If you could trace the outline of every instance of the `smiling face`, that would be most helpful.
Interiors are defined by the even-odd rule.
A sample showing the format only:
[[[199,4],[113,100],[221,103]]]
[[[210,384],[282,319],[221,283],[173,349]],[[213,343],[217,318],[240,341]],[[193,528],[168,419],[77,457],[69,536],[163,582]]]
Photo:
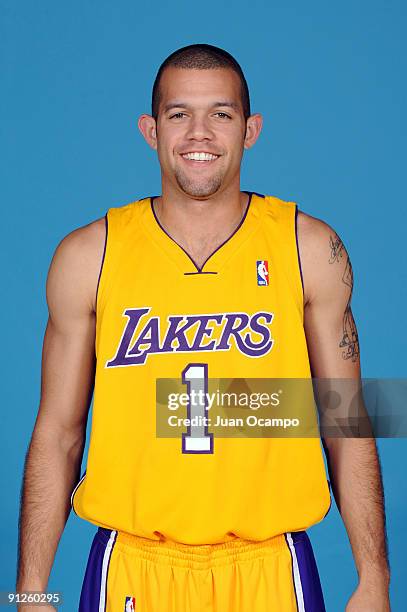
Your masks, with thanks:
[[[212,69],[185,69],[171,66],[165,69],[162,75],[160,85],[160,102],[157,123],[150,116],[144,115],[139,122],[140,128],[149,144],[157,149],[161,169],[163,188],[176,189],[193,198],[207,198],[229,187],[235,182],[239,189],[241,161],[244,147],[248,148],[254,143],[261,128],[261,120],[258,115],[253,115],[246,121],[243,112],[240,90],[240,79],[234,71],[226,68]]]

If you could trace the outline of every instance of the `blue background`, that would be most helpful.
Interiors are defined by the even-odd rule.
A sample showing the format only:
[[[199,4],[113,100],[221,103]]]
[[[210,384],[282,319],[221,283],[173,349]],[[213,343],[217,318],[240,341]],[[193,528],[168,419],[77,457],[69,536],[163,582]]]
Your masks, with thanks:
[[[245,154],[241,187],[297,201],[301,210],[325,220],[340,234],[352,258],[355,280],[353,309],[360,336],[363,376],[404,377],[406,340],[405,195],[402,174],[406,137],[406,3],[391,1],[267,1],[140,3],[128,1],[39,2],[2,0],[0,33],[2,84],[1,106],[3,161],[1,166],[2,236],[2,316],[3,360],[1,450],[2,489],[0,590],[14,589],[19,495],[24,458],[38,409],[42,339],[46,323],[45,279],[56,244],[71,230],[102,216],[109,206],[118,206],[160,191],[159,169],[154,152],[148,148],[137,129],[137,116],[149,110],[151,86],[158,66],[170,52],[186,44],[205,42],[224,47],[240,61],[250,86],[253,111],[264,114],[264,129],[256,146]],[[407,490],[405,474],[406,440],[379,440],[384,477],[392,574],[392,611],[404,610],[407,594],[401,566],[405,563]],[[342,611],[358,580],[346,534],[335,504],[324,521],[310,530],[329,612]],[[62,609],[75,611],[94,527],[71,514],[59,547],[48,588],[63,591],[66,602]]]

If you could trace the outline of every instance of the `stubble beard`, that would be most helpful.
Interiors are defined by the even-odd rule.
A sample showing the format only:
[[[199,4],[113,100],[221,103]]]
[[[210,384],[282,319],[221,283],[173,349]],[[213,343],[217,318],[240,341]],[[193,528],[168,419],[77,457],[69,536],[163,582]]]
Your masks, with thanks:
[[[188,176],[181,170],[178,167],[175,171],[175,178],[180,189],[185,193],[193,197],[209,197],[218,191],[222,184],[223,178],[222,174],[218,173],[209,178],[194,179]]]

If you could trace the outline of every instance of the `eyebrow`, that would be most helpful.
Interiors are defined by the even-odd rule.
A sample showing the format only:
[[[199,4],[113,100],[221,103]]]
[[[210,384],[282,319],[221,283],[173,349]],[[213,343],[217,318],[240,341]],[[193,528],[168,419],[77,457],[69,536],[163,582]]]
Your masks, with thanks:
[[[217,101],[212,104],[210,108],[221,107],[228,107],[233,109],[238,112],[239,108],[238,104],[231,101]],[[175,101],[167,104],[164,108],[164,112],[168,112],[170,110],[174,108],[190,108],[190,105],[184,102],[180,101]]]

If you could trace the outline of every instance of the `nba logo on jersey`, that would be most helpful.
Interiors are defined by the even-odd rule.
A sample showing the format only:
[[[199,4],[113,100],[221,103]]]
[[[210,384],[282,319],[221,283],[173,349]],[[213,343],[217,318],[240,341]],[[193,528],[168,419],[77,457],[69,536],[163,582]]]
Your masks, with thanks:
[[[124,612],[135,612],[135,599],[136,598],[127,596],[125,600],[125,605]]]
[[[269,278],[268,261],[266,260],[259,260],[256,262],[257,274],[257,282],[258,286],[268,286],[269,284]]]

